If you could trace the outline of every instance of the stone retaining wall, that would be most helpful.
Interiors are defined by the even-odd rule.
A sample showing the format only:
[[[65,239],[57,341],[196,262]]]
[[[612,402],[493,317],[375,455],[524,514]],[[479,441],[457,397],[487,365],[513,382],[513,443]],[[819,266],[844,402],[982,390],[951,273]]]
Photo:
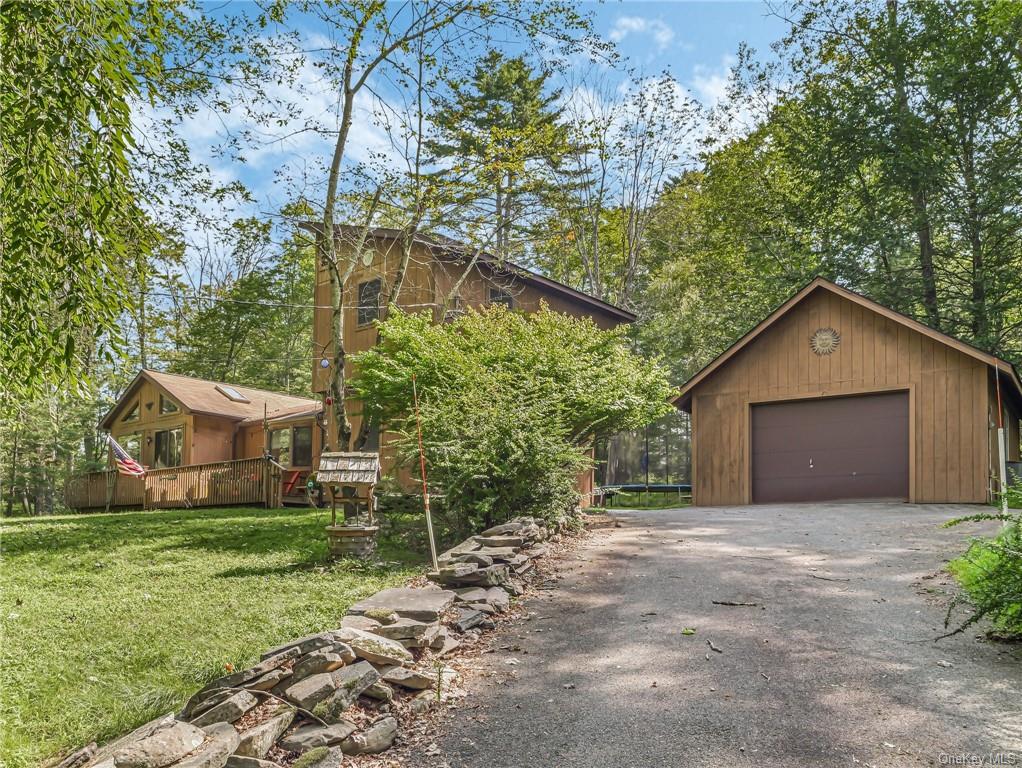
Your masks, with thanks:
[[[291,763],[297,768],[336,768],[347,754],[376,754],[389,748],[401,737],[398,717],[419,715],[448,694],[457,674],[443,662],[482,630],[494,627],[493,616],[509,609],[512,597],[523,593],[524,580],[534,569],[534,559],[545,553],[547,539],[559,536],[567,521],[551,526],[536,519],[521,517],[483,532],[443,553],[428,586],[386,589],[350,607],[339,627],[292,641],[266,651],[258,664],[214,680],[193,695],[179,713],[166,715],[101,748],[92,743],[64,759],[57,768],[267,768]]]

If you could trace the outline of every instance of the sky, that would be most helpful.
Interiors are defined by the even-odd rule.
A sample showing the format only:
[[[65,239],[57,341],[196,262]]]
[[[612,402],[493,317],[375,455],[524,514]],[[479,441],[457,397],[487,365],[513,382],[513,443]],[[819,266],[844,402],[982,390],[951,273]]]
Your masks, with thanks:
[[[771,57],[770,44],[785,33],[785,23],[770,14],[766,5],[759,2],[615,2],[582,4],[580,9],[593,13],[595,34],[614,44],[627,66],[643,77],[654,77],[667,69],[692,97],[709,108],[722,96],[739,47],[743,42],[755,49],[761,58]],[[292,181],[297,176],[323,177],[310,161],[326,162],[332,149],[331,137],[306,132],[281,141],[268,140],[244,152],[246,162],[240,164],[213,151],[224,127],[236,132],[244,126],[240,109],[236,114],[196,115],[181,127],[195,157],[206,162],[220,182],[241,181],[252,191],[255,202],[236,212],[260,216],[271,215],[292,199],[304,183]],[[317,71],[310,66],[300,75],[306,87],[300,97],[290,92],[299,90],[286,82],[278,86],[283,95],[296,100],[304,116],[326,123],[335,122],[336,94],[309,86],[318,80]],[[371,104],[364,100],[356,117],[347,155],[354,161],[366,160],[372,152],[387,154],[389,141],[370,118]],[[314,40],[318,31],[312,20],[298,24],[308,39]],[[245,8],[243,1],[218,6],[229,12]],[[309,199],[319,199],[321,193],[305,186]],[[292,182],[281,182],[283,174],[290,174]]]
[[[768,56],[770,44],[784,34],[786,28],[783,22],[769,14],[765,4],[757,2],[616,2],[587,5],[595,14],[595,31],[603,38],[613,41],[622,55],[640,69],[651,74],[667,68],[704,106],[709,106],[722,95],[728,72],[741,43],[745,42],[764,56]]]

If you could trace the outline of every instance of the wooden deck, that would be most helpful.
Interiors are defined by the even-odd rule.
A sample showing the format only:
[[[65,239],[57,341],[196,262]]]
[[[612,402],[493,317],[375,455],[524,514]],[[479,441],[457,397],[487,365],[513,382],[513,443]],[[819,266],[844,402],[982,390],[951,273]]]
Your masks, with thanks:
[[[147,509],[207,507],[252,504],[274,507],[282,506],[281,470],[262,458],[247,459],[151,470],[143,477],[120,475],[114,471],[93,472],[71,478],[65,486],[65,505],[72,509],[105,509],[132,507]]]

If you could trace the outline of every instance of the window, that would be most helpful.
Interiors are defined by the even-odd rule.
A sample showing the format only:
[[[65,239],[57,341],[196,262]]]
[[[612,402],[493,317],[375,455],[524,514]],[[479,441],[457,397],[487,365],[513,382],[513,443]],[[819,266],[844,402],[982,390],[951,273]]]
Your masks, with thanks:
[[[277,462],[283,466],[288,467],[291,465],[291,430],[290,427],[271,431],[270,436],[270,453]]]
[[[141,455],[142,447],[142,432],[131,432],[123,435],[119,437],[115,438],[122,447],[132,458],[141,463],[142,459]]]
[[[381,291],[381,279],[376,279],[358,284],[357,324],[361,326],[370,324],[380,316],[379,304]]]
[[[161,394],[159,402],[159,411],[160,415],[174,414],[180,411],[178,405],[168,398]]]
[[[235,402],[246,403],[252,402],[248,398],[243,395],[235,388],[225,384],[216,384],[215,389],[230,400]]]
[[[140,413],[140,404],[137,400],[121,419],[122,422],[129,422],[138,420]]]
[[[507,290],[500,288],[491,287],[489,290],[488,303],[489,305],[502,304],[510,309],[513,308],[513,298],[510,292]]]
[[[155,435],[155,444],[154,463],[157,468],[168,467],[176,467],[181,465],[182,435],[181,427],[173,429],[158,431]]]
[[[296,426],[293,428],[292,445],[292,462],[291,466],[300,467],[312,467],[312,426]]]
[[[444,314],[444,322],[451,322],[464,314],[461,296],[455,295],[449,298],[447,309]]]

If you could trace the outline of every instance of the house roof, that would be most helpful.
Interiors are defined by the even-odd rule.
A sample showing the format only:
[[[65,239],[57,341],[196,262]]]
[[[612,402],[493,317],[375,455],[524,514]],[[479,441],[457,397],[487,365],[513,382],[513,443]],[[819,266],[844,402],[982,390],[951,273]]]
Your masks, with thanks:
[[[546,289],[576,302],[604,312],[623,322],[635,322],[636,314],[561,283],[520,265],[485,251],[479,251],[477,263],[499,274],[511,275],[528,284]],[[457,260],[464,260],[476,255],[477,249],[471,245],[442,235],[417,233],[413,241]],[[369,230],[366,238],[377,240],[396,240],[402,237],[403,231],[396,228],[376,227]],[[353,233],[362,229],[351,225],[337,224],[334,229],[339,233]],[[307,222],[300,225],[307,230],[317,233],[323,228],[316,222]]]
[[[269,424],[278,424],[316,417],[323,412],[323,404],[318,401],[314,401],[314,406],[302,405],[291,408],[279,410],[266,416]],[[246,418],[241,424],[245,426],[262,423],[263,418],[261,414],[259,415]]]
[[[924,324],[876,302],[860,294],[838,285],[822,277],[817,277],[795,293],[737,341],[683,384],[678,395],[673,401],[676,406],[685,410],[690,410],[692,390],[709,377],[811,293],[817,290],[826,290],[869,309],[887,318],[985,363],[1006,376],[1020,401],[1022,401],[1022,380],[1012,364],[945,333],[935,330]]]
[[[316,413],[323,407],[319,401],[245,386],[196,378],[187,376],[142,369],[100,423],[100,428],[109,429],[112,424],[114,415],[123,404],[134,395],[143,381],[148,380],[164,391],[184,408],[193,413],[216,416],[238,421],[249,419],[262,420],[264,412],[270,420],[306,411]],[[249,402],[239,402],[230,398],[217,387],[231,389],[243,396]]]

